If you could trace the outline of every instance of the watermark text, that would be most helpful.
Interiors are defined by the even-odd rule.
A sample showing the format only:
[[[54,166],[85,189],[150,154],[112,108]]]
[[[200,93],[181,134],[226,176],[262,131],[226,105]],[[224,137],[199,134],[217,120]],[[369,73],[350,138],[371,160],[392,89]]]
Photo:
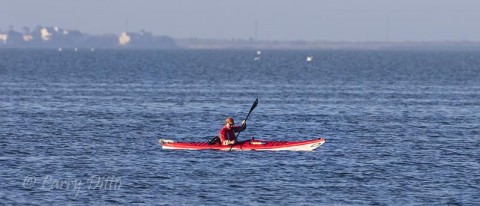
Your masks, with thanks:
[[[86,190],[97,190],[110,191],[119,190],[121,187],[121,179],[115,176],[105,176],[93,175],[88,178],[84,179],[74,178],[60,178],[48,175],[42,177],[34,176],[26,176],[23,180],[22,186],[26,189],[37,189],[45,191],[63,191],[67,192],[69,198],[74,199],[78,197],[79,193]]]

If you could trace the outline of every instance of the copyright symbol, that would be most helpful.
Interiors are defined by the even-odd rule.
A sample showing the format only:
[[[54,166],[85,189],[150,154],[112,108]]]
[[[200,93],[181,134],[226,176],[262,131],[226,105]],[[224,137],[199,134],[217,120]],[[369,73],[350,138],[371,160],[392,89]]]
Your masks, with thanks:
[[[26,176],[24,179],[23,183],[23,187],[26,188],[33,188],[36,182],[36,177],[34,176]]]

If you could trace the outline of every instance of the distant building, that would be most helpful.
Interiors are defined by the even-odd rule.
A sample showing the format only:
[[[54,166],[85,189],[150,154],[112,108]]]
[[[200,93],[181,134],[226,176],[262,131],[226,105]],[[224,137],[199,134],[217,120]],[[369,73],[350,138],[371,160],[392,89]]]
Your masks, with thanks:
[[[0,41],[4,43],[2,44],[6,44],[8,39],[8,35],[6,34],[4,34],[0,33]]]
[[[172,38],[166,36],[162,36],[158,37],[157,36],[153,36],[152,33],[141,30],[141,32],[140,33],[128,32],[124,32],[119,36],[118,41],[118,42],[122,47],[127,48],[148,48],[152,49],[154,48],[165,49],[169,49],[176,48],[177,46]]]
[[[126,33],[128,32],[122,32],[118,39],[118,41],[121,46],[125,46],[129,44],[131,40],[130,36]]]

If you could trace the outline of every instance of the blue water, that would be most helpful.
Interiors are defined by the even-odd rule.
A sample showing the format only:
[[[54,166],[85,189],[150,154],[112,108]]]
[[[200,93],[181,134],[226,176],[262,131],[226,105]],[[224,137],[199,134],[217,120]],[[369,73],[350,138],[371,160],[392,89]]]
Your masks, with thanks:
[[[47,205],[194,205],[477,205],[480,200],[480,52],[468,51],[263,51],[261,61],[253,61],[256,51],[202,51],[98,50],[92,51],[4,50],[0,51],[0,201],[1,205],[22,204]],[[226,116],[232,116],[238,122],[245,117],[256,97],[260,102],[248,119],[248,129],[240,134],[240,139],[254,137],[267,140],[302,140],[323,137],[328,141],[314,152],[262,152],[176,151],[162,150],[157,141],[161,138],[183,141],[207,141],[219,131]],[[305,62],[306,55],[314,55],[313,62]]]

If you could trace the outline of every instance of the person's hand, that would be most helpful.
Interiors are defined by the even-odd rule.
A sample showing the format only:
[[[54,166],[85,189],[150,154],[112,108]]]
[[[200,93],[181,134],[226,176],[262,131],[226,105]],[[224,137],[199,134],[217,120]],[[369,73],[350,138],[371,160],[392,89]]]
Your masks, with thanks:
[[[235,144],[235,140],[225,140],[223,144],[226,145],[230,145]]]
[[[245,130],[247,126],[246,125],[246,120],[243,120],[242,122],[241,129],[244,130]]]

